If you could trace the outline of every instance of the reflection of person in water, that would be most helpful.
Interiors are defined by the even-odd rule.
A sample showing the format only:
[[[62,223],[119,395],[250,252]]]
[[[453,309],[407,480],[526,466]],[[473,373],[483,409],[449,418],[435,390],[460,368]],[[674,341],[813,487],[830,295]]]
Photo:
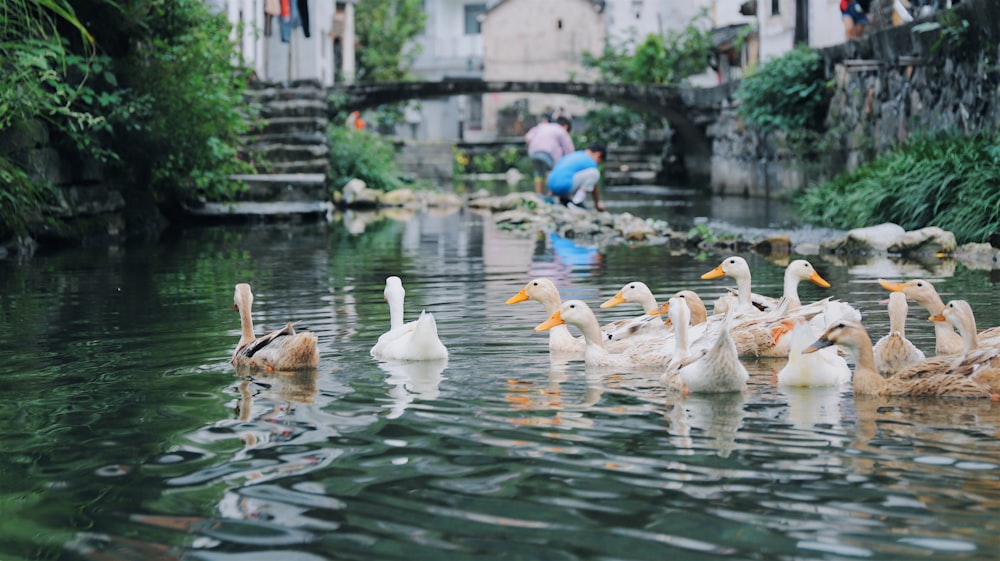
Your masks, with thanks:
[[[600,255],[596,247],[579,245],[571,239],[562,237],[554,233],[550,233],[550,242],[556,258],[557,262],[564,265],[568,265],[571,270],[581,268],[589,268],[600,264]]]
[[[563,279],[579,271],[584,272],[598,267],[601,261],[601,257],[597,247],[579,245],[573,240],[551,232],[548,236],[548,242],[544,258],[537,253],[530,267],[529,274],[534,277],[548,277],[554,279]]]

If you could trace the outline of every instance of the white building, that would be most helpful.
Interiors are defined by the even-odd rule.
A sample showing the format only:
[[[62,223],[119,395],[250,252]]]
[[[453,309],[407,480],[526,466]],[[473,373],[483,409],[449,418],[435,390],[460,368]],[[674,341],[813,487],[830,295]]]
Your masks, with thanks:
[[[412,68],[413,74],[420,80],[435,81],[447,78],[481,79],[483,75],[483,43],[481,29],[482,18],[487,8],[486,0],[425,0],[424,7],[427,17],[424,32],[415,39],[421,51]],[[462,137],[466,139],[479,137],[482,126],[482,105],[480,96],[461,96],[450,98],[419,101],[420,121],[414,132],[417,140],[454,141]],[[412,131],[406,129],[404,136],[409,137]]]
[[[289,7],[295,10],[291,16],[298,16],[298,25],[283,26],[279,0],[209,0],[226,14],[233,27],[232,36],[238,42],[240,53],[245,64],[253,69],[261,80],[276,82],[307,79],[313,79],[328,87],[339,81],[353,81],[355,69],[354,7],[358,0],[291,0]]]
[[[591,82],[598,80],[597,72],[584,68],[582,62],[585,50],[599,56],[604,48],[606,29],[604,0],[502,0],[491,5],[483,20],[485,75],[486,81]],[[533,117],[551,110],[575,116],[583,114],[595,104],[588,100],[566,95],[508,93],[483,95],[484,133],[489,135],[504,134],[511,135],[524,134],[534,121]],[[524,113],[533,118],[524,120],[513,117],[502,127],[498,126],[498,114],[502,109],[511,115]]]
[[[796,44],[803,43],[811,47],[819,48],[845,42],[845,34],[841,13],[839,8],[840,0],[756,0],[756,14],[760,44],[760,61],[779,56],[793,49]]]

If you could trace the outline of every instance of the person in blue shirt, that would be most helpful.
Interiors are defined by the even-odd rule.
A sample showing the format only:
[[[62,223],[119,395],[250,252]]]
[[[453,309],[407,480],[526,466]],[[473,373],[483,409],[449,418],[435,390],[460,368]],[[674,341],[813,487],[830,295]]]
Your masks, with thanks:
[[[560,203],[572,208],[586,208],[584,203],[589,192],[594,200],[595,208],[600,211],[604,211],[604,205],[600,201],[599,187],[600,173],[599,165],[606,156],[606,146],[600,142],[594,142],[584,150],[580,150],[564,156],[555,164],[547,179],[547,185],[552,194],[559,197]]]

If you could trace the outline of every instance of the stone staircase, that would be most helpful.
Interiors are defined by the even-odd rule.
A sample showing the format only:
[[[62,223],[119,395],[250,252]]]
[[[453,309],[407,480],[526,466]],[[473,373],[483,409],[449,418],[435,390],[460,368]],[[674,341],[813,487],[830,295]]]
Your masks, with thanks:
[[[328,186],[329,166],[329,147],[327,138],[328,112],[327,93],[317,81],[297,81],[285,84],[252,83],[245,95],[248,104],[261,106],[262,127],[250,132],[246,140],[248,153],[263,173],[256,175],[235,175],[232,179],[246,184],[248,188],[235,202],[211,203],[191,211],[196,217],[210,221],[298,221],[327,219],[332,211],[331,195]]]
[[[662,166],[662,159],[660,155],[643,146],[614,146],[609,149],[609,156],[604,165],[604,182],[608,185],[621,185],[650,184],[655,181]]]

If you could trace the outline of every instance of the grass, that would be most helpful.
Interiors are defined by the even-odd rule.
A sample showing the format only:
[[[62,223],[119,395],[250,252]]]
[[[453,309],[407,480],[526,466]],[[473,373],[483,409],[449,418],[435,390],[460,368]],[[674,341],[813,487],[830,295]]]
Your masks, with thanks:
[[[891,153],[827,183],[807,190],[800,198],[799,210],[805,220],[845,229],[864,227],[886,222],[893,222],[908,230],[936,226],[954,233],[959,243],[984,242],[992,232],[1000,230],[1000,137],[994,134],[981,134],[966,138],[955,133],[917,138]]]

